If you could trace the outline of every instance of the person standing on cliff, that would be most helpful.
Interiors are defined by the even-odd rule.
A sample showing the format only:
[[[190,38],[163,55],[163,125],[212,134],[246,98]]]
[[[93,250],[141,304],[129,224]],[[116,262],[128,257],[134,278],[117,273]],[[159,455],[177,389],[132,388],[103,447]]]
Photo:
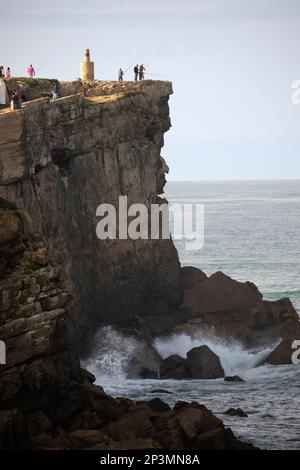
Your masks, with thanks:
[[[138,63],[134,68],[134,80],[137,81],[138,79],[139,72],[139,68]]]
[[[4,76],[4,68],[1,64],[0,69],[0,78],[3,78]]]
[[[35,75],[35,70],[33,66],[32,65],[31,63],[30,65],[27,69],[27,71],[29,78],[33,78]]]
[[[59,89],[57,83],[54,83],[53,87],[52,88],[52,99],[55,100],[58,98]]]
[[[6,74],[6,78],[10,78],[11,76],[10,67],[7,67]]]
[[[16,91],[15,90],[12,94],[11,108],[12,110],[16,110],[21,109],[21,104],[18,92]]]
[[[124,73],[122,69],[123,68],[120,68],[118,74],[118,79],[119,81],[123,81]]]
[[[141,64],[139,68],[139,78],[140,82],[142,80],[144,80],[144,73],[146,69],[145,68],[143,64]]]

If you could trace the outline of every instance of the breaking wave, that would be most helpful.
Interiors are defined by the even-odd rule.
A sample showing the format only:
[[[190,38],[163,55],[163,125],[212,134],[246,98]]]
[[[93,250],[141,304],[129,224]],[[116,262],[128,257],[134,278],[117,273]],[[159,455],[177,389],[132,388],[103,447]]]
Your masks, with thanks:
[[[226,342],[219,339],[207,337],[200,334],[191,336],[183,333],[179,334],[175,334],[169,337],[163,338],[157,338],[154,342],[154,346],[160,355],[165,358],[173,354],[177,354],[185,359],[188,351],[193,348],[203,345],[207,346],[219,356],[221,363],[226,375],[237,375],[245,376],[245,372],[252,369],[272,351],[273,346],[259,351],[250,351],[246,349],[239,342]]]
[[[126,368],[130,360],[139,348],[140,342],[136,339],[132,337],[127,337],[110,326],[106,326],[98,330],[93,342],[93,347],[89,358],[82,361],[84,367],[86,368],[95,375],[97,379],[97,383],[105,384],[115,382],[120,382],[126,380]]]
[[[89,358],[82,361],[84,367],[93,373],[97,377],[97,382],[104,385],[124,382],[128,377],[132,377],[132,373],[134,368],[134,361],[138,358],[143,365],[148,366],[147,362],[152,353],[150,349],[145,349],[145,345],[139,340],[131,336],[126,336],[109,325],[100,329],[95,336],[93,347]],[[250,351],[246,349],[238,342],[227,342],[199,334],[191,336],[183,333],[161,338],[156,338],[153,344],[153,348],[163,359],[173,354],[177,354],[184,358],[186,357],[188,351],[195,347],[206,345],[219,356],[221,363],[226,375],[233,375],[237,374],[246,379],[255,377],[260,371],[254,367],[271,352],[273,346],[269,348],[258,351]]]

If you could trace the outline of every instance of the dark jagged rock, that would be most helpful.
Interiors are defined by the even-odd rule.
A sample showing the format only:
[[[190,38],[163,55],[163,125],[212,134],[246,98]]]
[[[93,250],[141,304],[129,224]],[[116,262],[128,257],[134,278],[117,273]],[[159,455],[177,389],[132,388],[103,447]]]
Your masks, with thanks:
[[[246,381],[237,375],[233,375],[235,376],[226,376],[224,379],[224,381],[231,382],[244,382]]]
[[[208,346],[204,345],[199,347],[194,348],[187,353],[186,365],[193,379],[212,379],[221,378],[225,376],[224,371],[221,365],[219,358]]]

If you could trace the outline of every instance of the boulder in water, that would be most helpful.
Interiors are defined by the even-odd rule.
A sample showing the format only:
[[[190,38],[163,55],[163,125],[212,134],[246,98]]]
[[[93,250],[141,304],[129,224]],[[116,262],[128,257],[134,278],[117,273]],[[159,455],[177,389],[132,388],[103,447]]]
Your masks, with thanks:
[[[168,390],[162,389],[153,389],[155,390],[150,390],[150,392],[148,393],[155,394],[172,394],[174,393]]]
[[[188,352],[186,361],[186,365],[193,379],[214,379],[224,377],[224,371],[221,365],[219,358],[208,346],[204,345],[199,347],[194,348]]]

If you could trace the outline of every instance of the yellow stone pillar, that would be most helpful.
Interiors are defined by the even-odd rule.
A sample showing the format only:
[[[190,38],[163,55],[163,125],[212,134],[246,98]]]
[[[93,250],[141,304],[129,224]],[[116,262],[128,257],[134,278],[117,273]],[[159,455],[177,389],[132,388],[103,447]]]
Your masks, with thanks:
[[[81,63],[81,80],[86,81],[93,81],[94,79],[94,62],[90,62],[90,51],[89,49],[85,49],[84,54],[84,59]]]

